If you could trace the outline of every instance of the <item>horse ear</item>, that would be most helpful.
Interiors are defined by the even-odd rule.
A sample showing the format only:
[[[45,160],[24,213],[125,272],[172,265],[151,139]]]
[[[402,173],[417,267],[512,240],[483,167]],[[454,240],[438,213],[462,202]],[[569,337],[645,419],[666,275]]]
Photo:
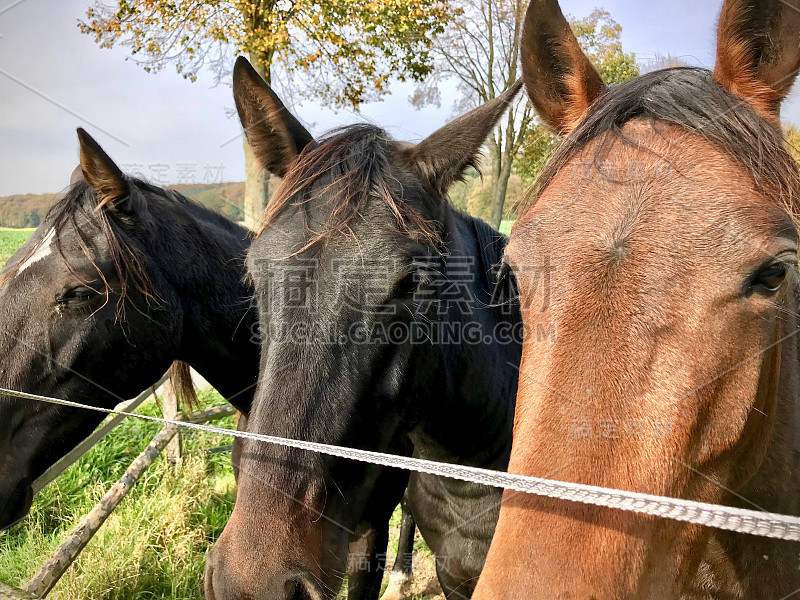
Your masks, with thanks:
[[[522,80],[518,80],[508,89],[496,98],[457,118],[433,133],[409,151],[409,160],[421,170],[423,174],[440,193],[445,194],[450,185],[461,178],[465,169],[474,163],[479,152],[492,130],[518,94],[522,86]]]
[[[600,74],[582,50],[577,39],[556,0],[531,0],[526,13],[521,40],[521,57],[523,77],[527,91],[533,105],[541,119],[560,135],[567,135],[582,121],[592,103],[602,94],[606,87]]]
[[[80,182],[85,182],[85,178],[80,165],[78,165],[73,171],[70,177],[70,185],[74,185]]]
[[[127,180],[119,168],[92,137],[83,128],[77,128],[80,147],[80,170],[83,178],[94,190],[99,200],[99,207],[109,207],[115,209],[121,208],[120,203],[129,194],[129,188]],[[72,177],[75,179],[75,172]]]
[[[780,104],[789,93],[800,68],[800,0],[725,0],[718,26],[717,55],[714,77],[722,87],[745,100],[762,116],[775,125],[780,126]]]
[[[244,57],[239,57],[236,61],[233,73],[233,93],[238,114],[246,136],[252,150],[260,164],[266,169],[277,176],[284,177],[291,163],[307,144],[313,141],[313,137],[288,110],[274,92]]]

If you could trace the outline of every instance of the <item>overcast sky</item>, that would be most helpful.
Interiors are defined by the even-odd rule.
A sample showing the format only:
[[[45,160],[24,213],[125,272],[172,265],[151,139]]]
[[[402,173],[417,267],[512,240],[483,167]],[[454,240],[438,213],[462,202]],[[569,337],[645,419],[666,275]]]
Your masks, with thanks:
[[[0,194],[56,192],[64,188],[77,161],[76,126],[84,126],[120,165],[162,182],[218,180],[243,181],[244,164],[238,120],[228,116],[234,105],[228,85],[213,87],[210,77],[202,76],[195,84],[183,79],[170,67],[153,76],[126,59],[125,49],[103,50],[76,28],[77,21],[84,15],[90,0],[0,0]],[[608,10],[623,27],[623,46],[644,63],[659,54],[677,56],[691,64],[712,68],[714,59],[714,32],[721,0],[661,0],[655,3],[638,0],[561,0],[564,11],[574,17],[586,16],[596,5]],[[385,127],[395,138],[414,141],[422,138],[451,118],[455,93],[445,89],[441,108],[414,109],[408,101],[412,86],[394,84],[391,95],[382,102],[364,106],[361,116],[348,111],[335,111],[307,102],[292,108],[315,135],[341,125],[365,119]],[[784,120],[800,123],[800,104],[796,91],[784,108]]]

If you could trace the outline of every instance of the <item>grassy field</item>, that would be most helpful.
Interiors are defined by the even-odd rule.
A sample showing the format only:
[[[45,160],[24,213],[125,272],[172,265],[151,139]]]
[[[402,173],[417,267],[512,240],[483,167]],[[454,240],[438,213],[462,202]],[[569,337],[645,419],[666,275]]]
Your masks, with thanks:
[[[0,228],[0,267],[2,267],[18,248],[28,240],[35,229],[16,229]]]
[[[233,507],[235,487],[229,454],[205,454],[204,449],[231,443],[231,437],[192,431],[184,437],[185,460],[177,473],[160,457],[124,500],[55,588],[50,597],[68,599],[102,599],[113,600],[153,598],[201,599],[200,581],[206,552],[223,529]],[[19,586],[30,579],[68,533],[121,475],[159,429],[159,424],[129,419],[36,497],[33,511],[23,523],[0,535],[0,580]],[[200,393],[203,408],[225,402],[211,390]],[[142,409],[143,414],[160,415],[159,409],[151,399]],[[231,418],[217,423],[221,426],[232,427]]]
[[[499,230],[502,233],[509,236],[511,228],[515,221],[513,220],[502,220],[501,223]]]

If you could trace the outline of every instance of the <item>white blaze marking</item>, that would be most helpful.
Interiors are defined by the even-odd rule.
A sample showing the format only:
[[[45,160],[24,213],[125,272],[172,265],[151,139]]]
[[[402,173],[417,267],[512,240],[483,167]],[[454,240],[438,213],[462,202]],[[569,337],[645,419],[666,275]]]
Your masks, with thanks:
[[[55,237],[55,230],[51,229],[41,241],[36,250],[19,268],[17,272],[21,273],[33,264],[49,256],[52,252],[52,244]]]

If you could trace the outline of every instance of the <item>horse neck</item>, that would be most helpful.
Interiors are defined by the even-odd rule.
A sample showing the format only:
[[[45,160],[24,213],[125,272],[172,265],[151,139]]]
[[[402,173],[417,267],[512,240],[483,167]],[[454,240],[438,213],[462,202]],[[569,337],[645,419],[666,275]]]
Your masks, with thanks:
[[[163,229],[159,237],[167,245],[155,254],[162,258],[162,271],[180,298],[184,318],[183,333],[176,358],[188,363],[230,402],[244,412],[249,412],[258,372],[259,345],[253,338],[257,317],[252,301],[253,290],[247,284],[244,259],[250,244],[250,232],[196,204],[188,203],[175,208],[187,212],[183,218],[156,219]],[[177,256],[191,257],[192,269],[176,269],[169,264]]]
[[[502,344],[463,339],[458,343],[441,344],[434,347],[440,354],[446,377],[436,376],[444,389],[433,390],[432,407],[427,412],[422,425],[423,434],[415,442],[428,446],[428,456],[435,455],[444,460],[457,459],[484,466],[505,468],[510,449],[521,346],[517,343]],[[493,269],[501,260],[506,238],[480,221],[449,208],[445,220],[448,259],[446,267],[447,281],[465,283],[463,290],[470,295],[471,313],[450,301],[448,313],[442,319],[464,332],[477,325],[483,337],[495,335],[497,326],[504,321],[511,326],[521,321],[518,309],[509,311],[492,303],[495,281]]]

